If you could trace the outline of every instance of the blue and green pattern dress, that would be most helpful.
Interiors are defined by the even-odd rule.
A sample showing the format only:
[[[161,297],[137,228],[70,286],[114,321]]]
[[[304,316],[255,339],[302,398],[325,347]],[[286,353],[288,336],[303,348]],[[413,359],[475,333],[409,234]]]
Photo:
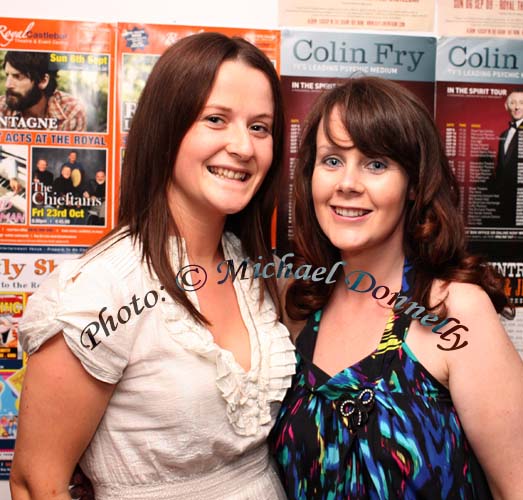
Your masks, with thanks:
[[[278,463],[281,477],[289,499],[333,500],[338,499],[492,499],[485,476],[468,442],[449,393],[418,361],[405,342],[410,319],[404,314],[391,316],[376,352],[331,377],[312,363],[321,314],[321,309],[310,317],[297,342],[297,370],[291,387],[288,391],[270,438],[272,449]]]

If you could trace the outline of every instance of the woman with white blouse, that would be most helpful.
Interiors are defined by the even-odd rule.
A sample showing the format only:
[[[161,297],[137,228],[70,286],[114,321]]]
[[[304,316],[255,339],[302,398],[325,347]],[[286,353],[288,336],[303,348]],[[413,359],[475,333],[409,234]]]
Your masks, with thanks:
[[[279,81],[272,64],[262,52],[244,40],[209,32],[185,38],[166,51],[151,73],[133,119],[123,165],[118,227],[78,260],[64,262],[30,299],[21,327],[21,339],[29,358],[20,411],[20,423],[11,478],[13,500],[38,499],[69,499],[68,481],[78,460],[92,482],[97,500],[122,499],[285,499],[285,495],[270,462],[265,441],[293,373],[295,358],[287,330],[278,320],[280,312],[275,279],[224,281],[222,261],[233,260],[235,270],[247,257],[263,264],[270,262],[270,218],[279,186],[283,130],[283,115]]]

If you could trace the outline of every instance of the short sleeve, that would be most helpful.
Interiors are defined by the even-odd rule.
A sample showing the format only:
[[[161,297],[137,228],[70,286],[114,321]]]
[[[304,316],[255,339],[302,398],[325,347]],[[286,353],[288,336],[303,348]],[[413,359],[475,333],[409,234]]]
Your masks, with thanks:
[[[135,338],[127,333],[129,329],[127,324],[132,317],[132,305],[121,292],[123,279],[117,279],[110,266],[99,257],[86,263],[82,259],[62,262],[59,267],[30,298],[20,325],[20,338],[24,350],[30,355],[36,351],[48,340],[61,331],[68,346],[89,374],[101,381],[114,384],[119,381],[128,362]]]

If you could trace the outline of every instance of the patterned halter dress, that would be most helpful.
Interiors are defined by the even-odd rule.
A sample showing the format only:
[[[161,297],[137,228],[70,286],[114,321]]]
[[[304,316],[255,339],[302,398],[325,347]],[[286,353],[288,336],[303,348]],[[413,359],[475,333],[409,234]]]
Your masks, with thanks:
[[[335,500],[340,499],[435,499],[492,499],[485,476],[468,442],[448,390],[428,372],[405,343],[411,318],[404,314],[391,315],[377,349],[360,361],[331,377],[312,362],[322,311],[312,314],[297,341],[297,370],[269,439],[289,499]],[[406,264],[401,295],[408,294],[410,267]]]

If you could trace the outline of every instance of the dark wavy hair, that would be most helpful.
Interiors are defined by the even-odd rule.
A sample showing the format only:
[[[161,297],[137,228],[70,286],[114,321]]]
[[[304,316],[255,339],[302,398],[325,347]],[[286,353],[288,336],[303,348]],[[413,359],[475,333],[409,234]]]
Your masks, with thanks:
[[[50,70],[50,58],[49,53],[39,52],[7,51],[4,58],[3,67],[4,70],[7,62],[18,71],[30,79],[34,84],[38,84],[44,79],[46,74],[49,76],[49,83],[43,91],[46,97],[50,97],[57,88],[57,76],[58,70]]]
[[[251,259],[264,264],[272,262],[270,226],[277,194],[280,189],[284,122],[280,81],[273,65],[263,52],[242,38],[226,36],[218,33],[200,33],[182,39],[166,50],[154,66],[141,95],[131,124],[121,176],[119,212],[117,226],[103,241],[107,240],[123,228],[129,228],[123,235],[130,235],[141,243],[142,257],[149,267],[153,269],[171,297],[186,308],[197,322],[208,323],[206,319],[194,306],[183,291],[177,287],[169,253],[169,237],[181,235],[169,209],[167,190],[173,181],[173,169],[182,140],[199,115],[210,93],[217,73],[222,63],[231,60],[239,61],[262,72],[270,82],[274,106],[273,137],[273,160],[264,181],[253,198],[243,210],[227,217],[225,228],[238,236],[246,253]],[[264,282],[281,316],[276,280],[272,278]],[[183,255],[179,238],[178,243],[181,267]],[[259,300],[263,300],[263,286]]]
[[[329,119],[335,109],[340,111],[342,121],[355,146],[367,157],[386,157],[400,164],[406,171],[409,181],[409,191],[415,193],[415,199],[407,203],[404,233],[404,252],[415,268],[412,299],[429,310],[435,310],[446,316],[444,303],[430,304],[430,291],[434,280],[453,281],[476,284],[485,289],[497,311],[513,318],[514,312],[504,292],[501,276],[479,256],[468,255],[466,248],[465,229],[459,207],[459,191],[457,182],[446,157],[439,133],[430,114],[417,97],[399,84],[381,78],[363,77],[353,79],[321,95],[310,112],[302,136],[295,173],[294,196],[295,244],[296,264],[306,263],[329,269],[341,259],[339,250],[331,244],[320,227],[315,214],[312,199],[311,182],[316,156],[316,139],[318,128],[322,119],[325,133],[331,142],[336,144],[329,128]],[[286,311],[293,320],[305,319],[308,315],[326,304],[334,288],[322,282],[297,280],[289,287],[286,299]]]

